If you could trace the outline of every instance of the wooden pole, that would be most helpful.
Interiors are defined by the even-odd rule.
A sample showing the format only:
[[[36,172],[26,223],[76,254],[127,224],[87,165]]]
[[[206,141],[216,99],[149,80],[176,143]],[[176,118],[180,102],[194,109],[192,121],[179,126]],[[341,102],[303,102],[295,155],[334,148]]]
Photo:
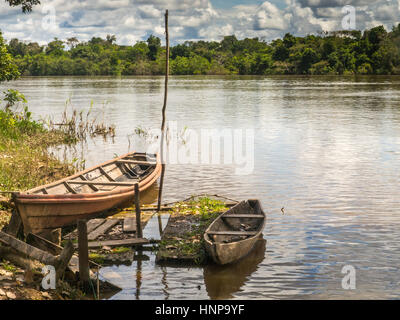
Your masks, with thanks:
[[[137,182],[135,185],[135,203],[136,221],[136,237],[139,238],[143,238],[143,235],[141,223],[141,215],[140,202],[139,189],[139,185]]]
[[[83,287],[85,291],[89,289],[89,283],[90,279],[89,270],[88,244],[87,229],[87,225],[85,220],[78,220],[77,226],[78,232],[78,241],[79,263],[79,274],[80,282]]]
[[[159,192],[158,199],[158,205],[157,210],[160,211],[161,207],[164,178],[165,172],[164,145],[165,127],[166,115],[166,111],[168,92],[169,67],[169,58],[170,52],[169,43],[168,20],[168,10],[166,10],[165,17],[165,23],[166,45],[166,62],[165,79],[165,83],[164,102],[162,112],[161,140],[160,151],[160,155],[162,166]]]

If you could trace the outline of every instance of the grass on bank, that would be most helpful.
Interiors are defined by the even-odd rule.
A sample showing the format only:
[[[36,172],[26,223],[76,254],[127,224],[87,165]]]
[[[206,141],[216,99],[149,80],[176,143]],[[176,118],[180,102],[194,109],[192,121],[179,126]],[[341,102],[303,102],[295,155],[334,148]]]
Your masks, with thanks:
[[[71,174],[75,171],[72,164],[63,163],[47,152],[50,146],[74,142],[76,139],[65,133],[58,130],[47,130],[43,124],[32,119],[31,114],[26,107],[20,112],[16,112],[9,109],[0,110],[0,191],[5,192],[26,190],[42,184],[46,184]],[[0,201],[0,229],[9,222],[10,214],[5,203]],[[1,197],[10,196],[10,194],[0,194]]]
[[[204,263],[207,258],[203,236],[204,232],[213,221],[222,213],[228,210],[223,201],[211,199],[208,197],[201,197],[202,198],[177,203],[171,210],[171,218],[175,219],[177,223],[181,218],[190,221],[190,228],[178,236],[170,236],[166,237],[160,242],[158,252],[159,256],[165,259],[171,258],[177,261],[192,260],[194,263],[199,265]]]
[[[48,183],[71,173],[75,170],[70,164],[62,163],[48,153],[47,149],[51,146],[72,142],[73,138],[58,130],[47,130],[42,123],[32,120],[31,115],[25,107],[23,112],[18,113],[8,110],[0,110],[0,191],[17,191],[29,189],[42,184]]]

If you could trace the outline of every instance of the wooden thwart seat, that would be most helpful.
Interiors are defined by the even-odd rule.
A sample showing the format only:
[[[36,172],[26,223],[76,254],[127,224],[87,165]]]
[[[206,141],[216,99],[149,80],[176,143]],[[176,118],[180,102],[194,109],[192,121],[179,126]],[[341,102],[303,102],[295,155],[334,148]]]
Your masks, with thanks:
[[[265,217],[261,215],[244,214],[231,214],[229,215],[223,215],[222,218],[249,218],[262,219]]]
[[[208,234],[213,235],[230,235],[247,236],[253,236],[257,234],[259,232],[255,231],[210,231],[212,230],[208,231]]]
[[[78,194],[77,193],[68,183],[69,182],[64,182],[64,184],[68,191],[74,194]]]
[[[111,181],[113,182],[116,180],[114,179],[105,171],[103,167],[100,166],[99,169],[101,173]]]
[[[113,186],[133,186],[138,182],[106,182],[88,181],[82,181],[72,180],[68,180],[67,183],[72,184],[89,185],[94,185]]]
[[[89,186],[92,190],[96,192],[100,190],[93,185],[94,184],[89,184]],[[78,176],[83,180],[85,181],[89,180],[83,175]]]
[[[115,162],[118,163],[129,164],[146,165],[150,165],[148,166],[156,165],[156,162],[139,161],[137,160],[119,160]]]

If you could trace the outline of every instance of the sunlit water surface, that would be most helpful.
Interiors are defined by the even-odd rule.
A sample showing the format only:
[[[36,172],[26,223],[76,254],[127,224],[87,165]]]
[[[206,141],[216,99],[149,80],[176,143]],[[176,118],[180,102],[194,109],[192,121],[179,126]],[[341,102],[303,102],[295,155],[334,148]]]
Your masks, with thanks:
[[[101,275],[124,289],[112,299],[206,299],[210,298],[261,299],[304,298],[308,299],[351,298],[400,298],[400,274],[400,77],[369,77],[351,78],[329,77],[174,77],[170,80],[167,118],[178,122],[178,127],[198,130],[208,128],[255,129],[255,165],[251,175],[236,175],[233,165],[168,165],[166,173],[164,200],[171,201],[202,193],[222,194],[235,199],[260,198],[268,218],[263,237],[268,240],[241,264],[225,268],[176,268],[155,266],[153,253],[145,252],[150,258],[146,261],[136,261],[130,266],[102,268]],[[98,119],[117,125],[115,141],[96,139],[66,155],[85,158],[87,167],[141,147],[131,135],[136,127],[155,128],[160,127],[163,92],[163,77],[113,78],[63,78],[26,78],[4,85],[0,89],[11,87],[25,93],[35,117],[49,115],[59,120],[68,98],[76,109],[88,111],[93,100],[92,114],[98,114]],[[346,264],[356,268],[356,290],[342,290],[342,270]],[[158,229],[152,220],[148,227],[156,234]]]

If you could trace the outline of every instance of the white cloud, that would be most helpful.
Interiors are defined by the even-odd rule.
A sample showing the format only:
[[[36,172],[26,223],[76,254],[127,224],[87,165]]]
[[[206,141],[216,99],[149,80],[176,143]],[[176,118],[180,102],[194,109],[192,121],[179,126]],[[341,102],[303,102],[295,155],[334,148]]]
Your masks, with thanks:
[[[332,31],[340,29],[343,16],[342,6],[349,4],[356,7],[356,29],[368,28],[381,24],[389,28],[400,20],[400,0],[286,0],[286,7],[276,6],[273,0],[263,2],[260,6],[250,5],[244,0],[242,4],[226,9],[217,9],[213,7],[212,0],[68,0],[46,0],[29,15],[22,14],[20,8],[11,8],[4,1],[0,1],[0,28],[7,39],[18,37],[19,39],[37,41],[41,43],[47,42],[55,37],[62,39],[75,36],[82,40],[88,40],[95,35],[104,37],[108,34],[115,34],[119,44],[132,44],[139,40],[146,40],[151,33],[163,38],[164,30],[164,12],[167,7],[170,12],[170,36],[173,43],[196,39],[219,40],[225,35],[235,34],[238,38],[251,37],[259,37],[268,40],[283,36],[287,32],[298,35],[304,35],[322,30]],[[43,28],[42,20],[52,11],[47,8],[54,8],[56,13],[56,24]]]
[[[267,1],[259,7],[258,11],[255,16],[255,20],[254,23],[255,29],[261,30],[262,29],[270,29],[283,30],[288,28],[289,22],[291,15],[287,13],[287,14],[280,10],[274,5]]]

